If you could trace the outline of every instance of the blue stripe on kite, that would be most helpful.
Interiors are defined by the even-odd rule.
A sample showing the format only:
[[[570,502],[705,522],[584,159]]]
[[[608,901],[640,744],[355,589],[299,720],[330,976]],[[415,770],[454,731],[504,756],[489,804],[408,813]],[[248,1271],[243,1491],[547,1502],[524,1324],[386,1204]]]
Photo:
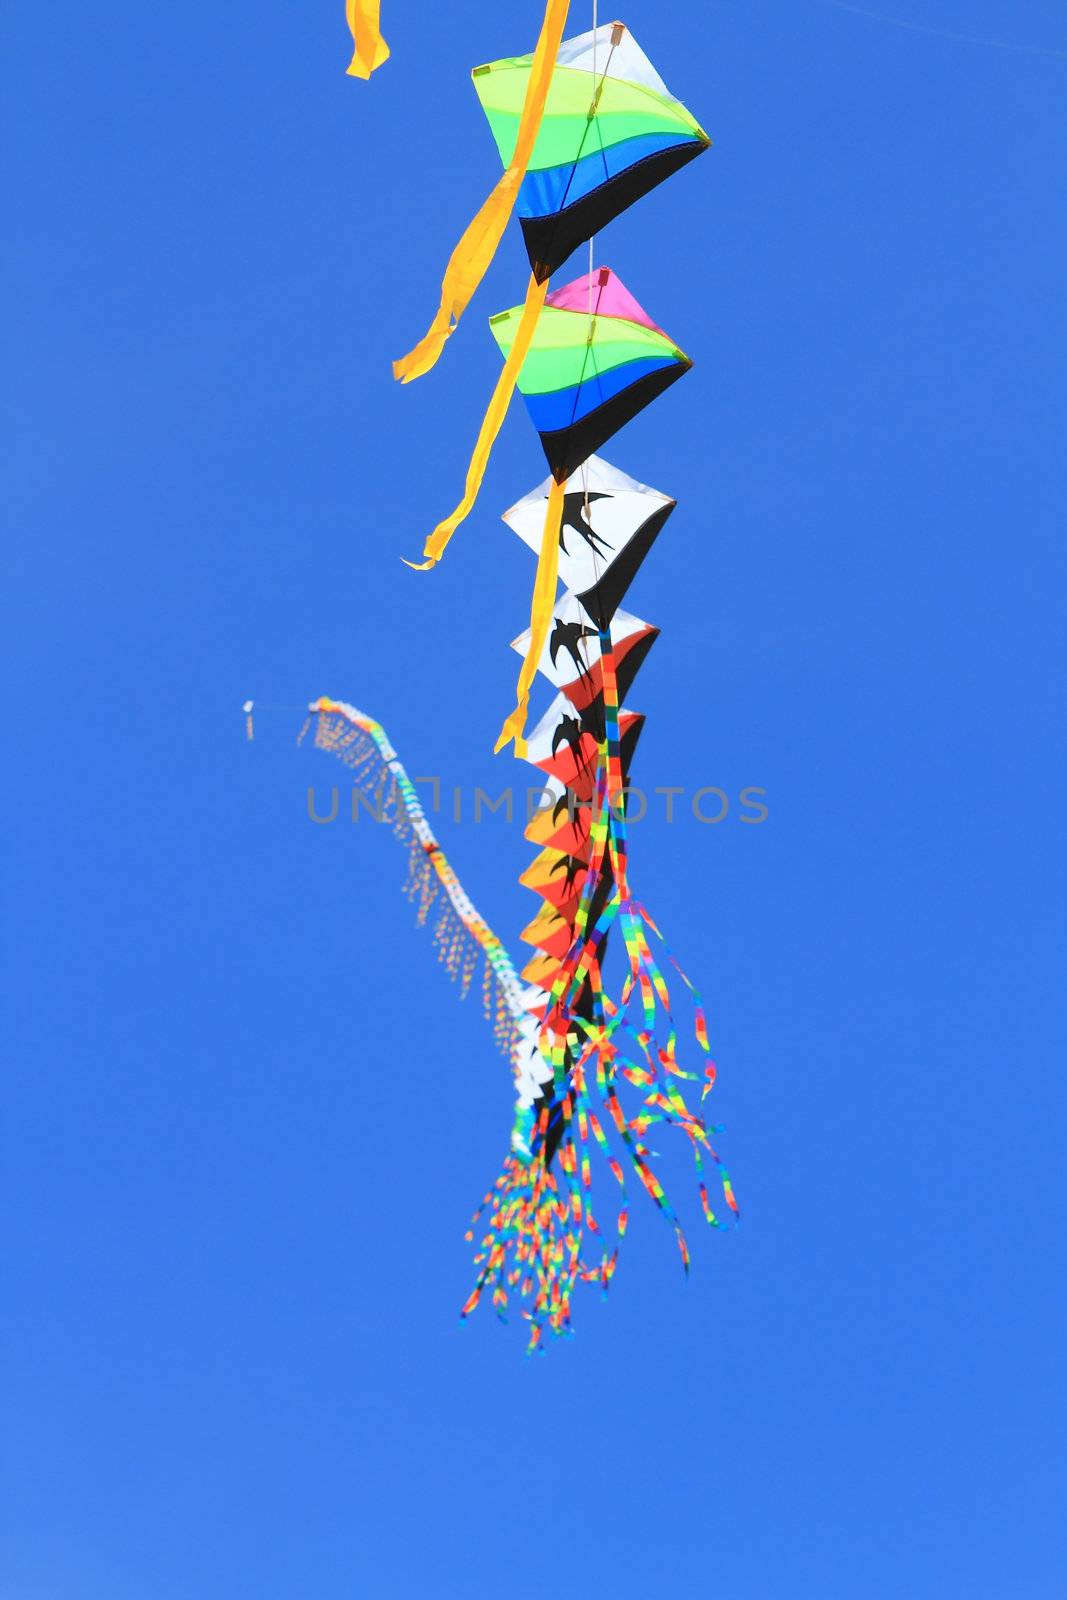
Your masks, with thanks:
[[[544,394],[523,396],[532,420],[539,433],[555,432],[572,425],[646,376],[678,364],[674,358],[650,357],[624,363],[603,374],[597,374],[578,385]]]
[[[675,133],[657,133],[636,136],[583,156],[580,161],[538,171],[528,170],[520,189],[517,201],[517,212],[520,217],[539,218],[554,215],[566,205],[573,204],[643,159],[681,146],[698,142],[695,136],[681,138]]]

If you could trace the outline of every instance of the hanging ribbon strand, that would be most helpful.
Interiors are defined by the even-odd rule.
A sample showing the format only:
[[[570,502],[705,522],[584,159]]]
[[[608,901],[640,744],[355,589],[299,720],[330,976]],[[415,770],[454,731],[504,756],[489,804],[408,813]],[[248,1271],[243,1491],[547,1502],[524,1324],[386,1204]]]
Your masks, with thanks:
[[[475,1241],[475,1226],[487,1212],[487,1229],[474,1256],[479,1276],[462,1312],[466,1318],[486,1293],[502,1321],[515,1294],[530,1325],[530,1351],[538,1349],[545,1333],[562,1336],[571,1332],[571,1302],[575,1287],[583,1281],[608,1289],[628,1222],[627,1165],[674,1233],[685,1272],[691,1260],[680,1218],[655,1170],[647,1136],[655,1126],[676,1127],[684,1136],[692,1153],[703,1216],[711,1227],[722,1228],[707,1191],[706,1162],[715,1165],[729,1212],[738,1215],[737,1201],[710,1137],[715,1131],[687,1103],[681,1085],[703,1083],[705,1096],[715,1079],[709,1063],[702,1074],[687,1069],[680,1060],[679,1034],[666,981],[644,931],[663,937],[630,890],[627,855],[624,753],[616,660],[609,627],[603,627],[596,647],[601,735],[591,759],[595,791],[586,847],[588,863],[578,905],[562,922],[571,927],[571,943],[543,979],[539,1052],[554,1070],[531,1114],[527,1160],[512,1154],[476,1216],[467,1240]],[[620,1190],[615,1245],[609,1245],[594,1207],[593,1151],[604,1159]],[[617,997],[606,990],[601,958],[611,929],[622,932],[626,968]],[[695,1002],[694,1035],[704,1058],[709,1050],[706,1021],[699,995],[668,950],[667,955]],[[590,767],[575,758],[573,785],[583,784]],[[619,1142],[616,1157],[606,1130]]]
[[[394,377],[405,384],[431,370],[489,268],[510,219],[540,130],[546,101],[569,10],[569,0],[548,0],[529,78],[514,147],[505,172],[464,233],[451,256],[443,280],[439,308],[427,333],[407,355],[393,363]]]
[[[514,740],[517,758],[525,758],[526,750],[523,738],[528,710],[530,692],[547,639],[555,602],[558,582],[559,545],[565,499],[566,481],[560,483],[553,480],[548,500],[531,605],[530,642],[519,676],[515,709],[506,720],[496,743],[494,754],[498,753]]]
[[[440,559],[457,528],[470,513],[478,497],[491,452],[508,410],[522,366],[531,344],[548,288],[547,282],[539,283],[532,276],[514,342],[496,385],[482,423],[468,469],[464,495],[454,511],[438,525],[425,542],[422,563],[404,562],[415,571],[429,571]]]
[[[390,58],[390,50],[380,32],[380,0],[346,0],[347,21],[353,36],[355,51],[351,62],[346,70],[349,75],[366,80]]]

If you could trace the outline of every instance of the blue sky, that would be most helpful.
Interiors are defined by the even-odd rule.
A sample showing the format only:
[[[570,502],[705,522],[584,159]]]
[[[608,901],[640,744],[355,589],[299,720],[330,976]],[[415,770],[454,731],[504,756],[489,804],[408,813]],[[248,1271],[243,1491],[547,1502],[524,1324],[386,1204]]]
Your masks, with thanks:
[[[687,1286],[668,1229],[640,1209],[609,1302],[578,1303],[576,1339],[526,1362],[520,1328],[455,1318],[469,1285],[465,1220],[505,1153],[510,1089],[475,1002],[459,1005],[398,892],[403,864],[388,837],[306,821],[305,790],[344,776],[325,757],[293,749],[302,703],[323,692],[357,701],[383,721],[412,769],[472,788],[514,776],[490,748],[512,688],[533,565],[497,515],[544,475],[536,439],[518,406],[495,453],[480,508],[431,577],[400,565],[453,500],[498,357],[484,318],[519,298],[525,261],[513,233],[439,370],[401,391],[388,368],[427,323],[447,250],[499,170],[466,70],[531,43],[536,4],[385,5],[394,59],[369,87],[348,80],[341,1],[85,5],[14,7],[5,24],[10,406],[5,434],[9,731],[17,751],[4,875],[8,1085],[4,1135],[4,1592],[19,1600],[322,1600],[729,1593],[736,1600],[1051,1598],[1063,1593],[1062,798],[1064,59],[915,32],[819,0],[633,9],[625,18],[716,148],[614,225],[598,251],[695,359],[694,372],[614,442],[609,459],[680,501],[630,600],[663,634],[630,700],[648,715],[637,782],[767,788],[767,824],[635,828],[634,879],[707,995],[720,1074],[717,1115],[745,1221],[725,1238],[698,1229],[685,1162],[667,1162],[695,1247]],[[533,914],[519,829],[441,821],[444,843],[479,906],[510,937]],[[876,9],[920,26],[1064,52],[1067,22],[1052,0],[883,0]],[[238,707],[249,694],[265,706],[249,746]]]

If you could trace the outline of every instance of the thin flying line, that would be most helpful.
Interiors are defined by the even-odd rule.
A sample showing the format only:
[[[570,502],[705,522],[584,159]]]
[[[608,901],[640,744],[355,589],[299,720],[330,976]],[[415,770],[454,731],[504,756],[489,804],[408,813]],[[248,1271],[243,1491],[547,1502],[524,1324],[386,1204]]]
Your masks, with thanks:
[[[589,314],[591,327],[593,312],[593,278],[595,262],[595,233],[590,236],[588,244],[589,280]],[[592,11],[592,30],[593,34],[592,53],[592,74],[595,85],[597,70],[597,39],[598,17],[598,0],[593,0]]]
[[[591,348],[594,335],[594,294],[595,248],[596,237],[595,232],[590,235],[588,243],[588,303],[589,329],[587,349],[587,356]],[[592,0],[592,31],[593,35],[592,50],[593,80],[596,85],[597,60],[598,0]],[[585,521],[589,521],[590,502],[589,498],[588,477],[583,462],[583,477]],[[609,66],[614,50],[614,44],[607,60]],[[594,96],[594,105],[598,102]],[[585,367],[583,361],[583,378]]]
[[[1019,53],[1038,55],[1055,59],[1067,60],[1067,50],[1059,50],[1037,45],[1020,44],[1001,39],[969,35],[942,29],[873,11],[845,0],[821,0],[822,3],[867,19],[910,31],[955,42]]]

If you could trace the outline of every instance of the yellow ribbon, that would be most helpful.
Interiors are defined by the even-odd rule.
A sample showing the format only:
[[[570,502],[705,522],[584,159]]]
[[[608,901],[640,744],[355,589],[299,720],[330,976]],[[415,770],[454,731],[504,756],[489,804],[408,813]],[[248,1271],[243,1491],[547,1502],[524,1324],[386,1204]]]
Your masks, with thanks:
[[[507,169],[462,236],[452,254],[443,279],[439,309],[426,335],[408,354],[393,364],[395,378],[406,383],[426,373],[436,364],[447,341],[489,268],[510,218],[534,148],[568,14],[569,0],[548,0],[529,79],[514,150]],[[361,9],[371,10],[367,0],[361,0]],[[354,0],[349,0],[350,20]]]
[[[531,343],[548,288],[548,281],[539,284],[532,275],[514,342],[499,377],[482,423],[467,472],[464,496],[452,513],[438,525],[425,542],[422,563],[404,562],[414,571],[430,570],[440,558],[456,529],[472,509],[480,489],[492,448],[506,415],[519,373]]]
[[[347,19],[355,44],[355,50],[352,61],[347,69],[348,74],[365,80],[390,57],[390,50],[380,32],[380,0],[346,0]]]
[[[516,707],[505,721],[493,753],[498,753],[514,739],[516,757],[525,758],[527,748],[523,736],[528,708],[530,690],[544,650],[552,617],[557,591],[559,547],[566,483],[553,481],[547,506],[531,607],[531,639],[518,679]]]

